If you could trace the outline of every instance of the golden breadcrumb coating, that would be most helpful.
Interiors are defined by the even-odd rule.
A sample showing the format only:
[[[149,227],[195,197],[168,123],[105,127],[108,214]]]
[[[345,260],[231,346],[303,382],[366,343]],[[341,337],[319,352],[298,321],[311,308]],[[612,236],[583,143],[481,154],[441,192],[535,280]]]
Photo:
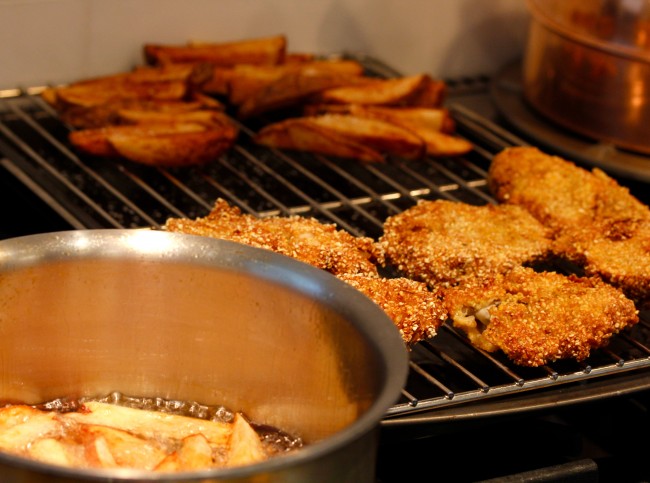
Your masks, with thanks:
[[[447,289],[444,294],[445,302],[454,326],[464,331],[474,345],[490,352],[500,350],[517,365],[536,367],[560,359],[572,358],[580,361],[588,357],[592,349],[606,345],[612,335],[638,322],[638,313],[632,301],[624,296],[622,292],[596,277],[565,276],[554,272],[536,272],[531,268],[519,267],[503,275],[498,275],[479,286],[460,286]]]
[[[546,154],[535,148],[519,147],[506,149],[494,157],[488,175],[488,185],[497,199],[505,203],[522,206],[545,225],[553,230],[554,236],[553,253],[581,266],[587,275],[596,275],[620,289],[628,296],[643,305],[650,301],[650,209],[630,194],[628,189],[621,186],[599,169],[588,171],[559,157]]]
[[[598,276],[608,283],[619,288],[630,298],[635,301],[641,306],[647,306],[650,302],[650,221],[624,225],[623,230],[617,230],[615,226],[601,227],[590,225],[566,233],[558,238],[554,245],[554,251],[559,255],[583,268],[586,275]]]
[[[588,171],[560,157],[549,155],[533,147],[512,147],[504,150],[494,156],[488,172],[488,187],[499,202],[522,206],[545,225],[559,232],[595,222],[606,224],[619,224],[650,218],[650,209],[631,195],[628,189],[619,184],[598,168]]]
[[[377,276],[377,261],[382,258],[381,248],[372,239],[365,237],[356,237],[342,230],[337,230],[335,225],[322,223],[316,219],[298,216],[258,218],[252,215],[242,214],[238,207],[231,206],[224,199],[218,199],[212,211],[205,217],[193,219],[177,218],[169,218],[162,228],[167,231],[199,235],[229,240],[280,253],[327,271],[335,275],[346,273],[358,273]]]
[[[372,277],[356,274],[344,274],[337,277],[363,293],[376,303],[394,322],[407,346],[411,346],[422,340],[426,340],[435,336],[439,327],[447,320],[447,311],[440,296],[430,290],[425,283],[415,281],[405,278],[394,278]]]
[[[473,283],[488,276],[508,270],[519,265],[543,260],[549,255],[551,241],[547,229],[523,209],[515,206],[497,205],[478,206],[443,200],[423,201],[401,213],[388,218],[384,224],[384,233],[379,240],[385,252],[386,260],[408,277],[426,282],[431,286],[451,286],[461,283]]]

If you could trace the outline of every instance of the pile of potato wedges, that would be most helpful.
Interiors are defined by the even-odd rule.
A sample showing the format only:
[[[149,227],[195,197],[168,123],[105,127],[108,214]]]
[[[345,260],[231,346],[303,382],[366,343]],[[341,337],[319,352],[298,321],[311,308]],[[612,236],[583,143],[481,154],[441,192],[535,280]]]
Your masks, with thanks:
[[[368,162],[383,162],[389,155],[411,160],[429,156],[458,156],[473,150],[472,143],[454,134],[455,124],[444,104],[447,87],[444,82],[422,74],[387,79],[371,76],[358,61],[342,58],[322,58],[312,54],[288,52],[286,36],[276,36],[219,43],[190,43],[183,45],[145,44],[143,50],[145,64],[130,71],[46,89],[41,95],[73,129],[69,141],[80,152],[102,157],[120,157],[150,166],[179,167],[208,163],[232,147],[239,134],[236,120],[263,119],[267,114],[292,113],[266,123],[253,137],[254,142],[273,148],[306,151]]]

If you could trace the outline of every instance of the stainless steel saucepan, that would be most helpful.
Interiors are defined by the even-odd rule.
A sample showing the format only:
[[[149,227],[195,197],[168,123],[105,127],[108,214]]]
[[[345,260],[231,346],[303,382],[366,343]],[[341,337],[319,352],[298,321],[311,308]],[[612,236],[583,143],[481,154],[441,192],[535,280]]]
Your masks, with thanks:
[[[82,481],[127,482],[175,481],[194,482],[281,482],[373,482],[379,422],[398,397],[407,375],[408,355],[396,328],[382,310],[360,293],[329,274],[279,254],[226,241],[147,230],[106,230],[63,231],[0,241],[0,400],[35,404],[57,398],[101,395],[116,391],[132,396],[159,397],[221,405],[304,438],[305,448],[247,467],[200,471],[178,475],[62,468],[0,453],[0,472],[3,482],[75,482]]]

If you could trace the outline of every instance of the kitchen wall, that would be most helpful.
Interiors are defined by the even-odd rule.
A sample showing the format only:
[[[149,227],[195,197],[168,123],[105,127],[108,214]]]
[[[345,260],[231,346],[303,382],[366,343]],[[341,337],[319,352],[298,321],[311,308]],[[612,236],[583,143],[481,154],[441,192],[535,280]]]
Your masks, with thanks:
[[[374,55],[406,74],[428,72],[435,76],[448,77],[492,73],[521,54],[526,35],[528,16],[524,0],[184,0],[0,0],[0,89],[66,82],[80,78],[116,72],[142,62],[141,47],[144,42],[183,43],[189,40],[225,41],[283,33],[287,35],[290,50],[325,53],[349,50]]]

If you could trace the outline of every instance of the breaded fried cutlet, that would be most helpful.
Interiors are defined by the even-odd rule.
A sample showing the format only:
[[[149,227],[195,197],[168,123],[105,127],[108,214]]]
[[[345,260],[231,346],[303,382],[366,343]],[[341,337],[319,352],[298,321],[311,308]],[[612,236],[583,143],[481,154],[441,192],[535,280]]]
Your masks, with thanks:
[[[498,205],[487,205],[479,206],[444,200],[429,201],[421,200],[414,206],[401,213],[388,218],[384,224],[384,232],[379,240],[385,252],[386,260],[401,273],[410,278],[425,282],[431,286],[451,286],[461,283],[473,283],[491,275],[509,270],[518,265],[535,263],[546,259],[550,251],[551,241],[548,230],[525,210],[516,206]]]
[[[495,197],[501,202],[524,207],[543,224],[553,230],[554,239],[553,252],[559,257],[565,258],[582,267],[587,275],[596,275],[622,290],[626,295],[642,305],[647,305],[650,300],[650,209],[630,194],[628,190],[597,168],[589,171],[559,157],[546,154],[535,148],[525,147],[508,148],[495,156],[489,169],[488,184]]]
[[[650,303],[650,222],[626,223],[619,231],[616,226],[600,227],[596,225],[584,226],[580,229],[572,230],[558,237],[554,244],[554,251],[560,256],[581,267],[586,275],[598,276],[608,283],[619,288],[640,307],[648,307]]]
[[[518,267],[503,275],[499,275],[479,286],[450,288],[445,291],[444,299],[454,326],[465,332],[472,344],[489,352],[500,350],[517,365],[535,367],[561,359],[585,360],[593,349],[605,346],[613,335],[638,322],[638,313],[632,301],[624,296],[622,292],[595,277],[566,276],[555,272],[537,272],[527,267]]]
[[[434,337],[437,333],[438,328],[447,320],[447,311],[440,296],[428,289],[427,284],[400,277],[396,278],[370,277],[363,275],[344,274],[337,277],[371,298],[393,320],[407,346],[412,346],[418,342]]]
[[[377,261],[383,258],[381,250],[375,241],[366,237],[356,237],[343,230],[339,230],[335,225],[322,223],[314,218],[296,216],[259,218],[248,214],[243,214],[239,208],[228,204],[224,199],[218,199],[208,216],[193,219],[181,218],[169,218],[162,228],[167,231],[199,235],[229,240],[280,253],[327,271],[335,275],[350,273],[377,276]]]
[[[634,223],[639,220],[650,219],[650,209],[630,194],[628,189],[620,185],[600,169],[586,170],[560,157],[549,155],[533,147],[512,147],[504,150],[494,156],[488,171],[488,187],[496,199],[500,202],[524,207],[541,222],[556,233],[597,222],[603,226],[611,224]]]

